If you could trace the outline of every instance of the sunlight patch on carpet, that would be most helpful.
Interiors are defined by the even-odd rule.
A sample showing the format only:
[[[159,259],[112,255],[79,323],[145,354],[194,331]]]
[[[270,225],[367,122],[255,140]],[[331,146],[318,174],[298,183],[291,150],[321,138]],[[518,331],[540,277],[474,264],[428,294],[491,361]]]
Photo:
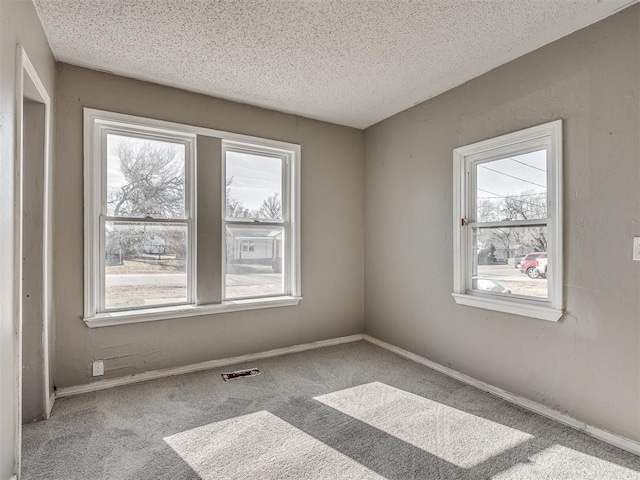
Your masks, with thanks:
[[[316,397],[315,400],[372,426],[427,452],[462,468],[471,468],[499,454],[533,438],[533,436],[524,432],[393,387],[380,382],[373,382],[351,388]]]
[[[598,480],[605,478],[614,478],[618,480],[640,480],[640,473],[591,455],[583,453],[561,445],[553,445],[536,454],[532,455],[527,463],[516,465],[494,476],[494,480],[509,480],[515,478],[519,480],[550,480],[565,479]]]
[[[350,479],[384,479],[381,476],[276,416],[266,411],[261,411],[209,424],[166,437],[165,442],[204,480],[218,480],[224,478],[269,479],[283,478],[290,479],[298,478],[311,479],[343,478]]]

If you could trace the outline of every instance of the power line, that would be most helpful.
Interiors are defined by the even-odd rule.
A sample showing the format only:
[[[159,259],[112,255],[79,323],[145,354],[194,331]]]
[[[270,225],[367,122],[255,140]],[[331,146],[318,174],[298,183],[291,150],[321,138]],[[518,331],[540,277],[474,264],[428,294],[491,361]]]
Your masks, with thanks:
[[[479,165],[479,167],[484,168],[488,170],[508,177],[527,183],[546,189],[546,186],[527,180],[496,170],[490,168],[483,165]]]
[[[516,201],[521,203],[522,204],[526,204],[542,208],[546,208],[546,205],[525,200],[522,200],[513,198],[517,196],[507,196],[501,195],[482,189],[478,188],[478,190],[492,195],[496,195],[493,197],[477,197],[480,198],[486,199],[497,198],[507,198],[511,199],[512,198]]]
[[[540,171],[546,173],[546,170],[526,163],[515,159],[513,157],[509,157],[509,159],[515,162],[523,165]]]
[[[522,197],[541,196],[541,195],[545,196],[548,194],[545,192],[534,193],[528,194],[523,194],[515,195],[511,194],[507,195],[502,195],[495,193],[479,188],[476,189],[495,196],[496,197],[479,197],[482,198],[511,198]]]
[[[476,189],[478,190],[487,193],[492,194],[490,195],[495,195],[495,197],[478,197],[481,198],[507,198],[507,196],[497,194],[497,193],[492,192],[479,188]]]

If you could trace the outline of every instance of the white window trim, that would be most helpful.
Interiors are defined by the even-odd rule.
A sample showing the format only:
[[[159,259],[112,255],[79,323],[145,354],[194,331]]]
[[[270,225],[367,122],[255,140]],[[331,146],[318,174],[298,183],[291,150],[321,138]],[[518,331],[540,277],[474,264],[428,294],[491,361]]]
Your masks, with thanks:
[[[144,121],[136,125],[130,124],[125,125],[98,115],[85,115],[85,145],[87,149],[84,165],[85,179],[85,259],[85,318],[92,317],[98,314],[122,311],[146,310],[145,306],[126,309],[113,309],[105,312],[105,296],[104,279],[105,259],[103,254],[104,242],[104,223],[112,218],[107,216],[106,206],[107,168],[106,161],[107,150],[106,139],[108,134],[137,136],[185,144],[185,219],[178,221],[187,227],[187,301],[176,303],[180,306],[195,303],[196,256],[195,193],[195,135],[157,128],[149,128]],[[151,219],[150,222],[166,223],[165,219]],[[124,216],[122,221],[138,221]],[[143,224],[147,219],[139,219]],[[174,305],[162,305],[162,307],[176,306]]]
[[[103,313],[84,319],[87,326],[92,328],[163,320],[234,312],[279,307],[295,306],[301,301],[303,297],[281,296],[276,297],[249,299],[234,301],[225,301],[219,304],[195,305],[184,305],[169,307],[165,307]]]
[[[297,305],[302,300],[301,283],[300,221],[300,170],[301,147],[296,144],[235,133],[94,109],[84,108],[84,322],[91,328],[106,326],[230,312]],[[97,122],[102,128],[129,129],[148,135],[179,137],[193,140],[192,150],[195,162],[195,139],[197,135],[219,138],[223,141],[254,145],[260,148],[287,152],[290,156],[290,235],[292,243],[290,251],[291,279],[291,294],[284,296],[224,301],[219,304],[195,305],[197,269],[196,254],[197,222],[192,226],[190,244],[192,250],[191,287],[192,297],[189,304],[104,312],[98,312],[97,295],[103,295],[98,276],[100,269],[100,246],[99,217],[102,205],[102,184],[104,173],[97,175],[96,169],[102,162],[98,162],[100,143],[96,138],[98,129],[93,129]],[[191,171],[192,183],[188,195],[192,196],[192,213],[197,210],[195,181],[196,171]]]
[[[454,191],[453,225],[454,251],[454,282],[453,297],[457,304],[492,310],[551,321],[558,321],[563,313],[563,298],[562,179],[562,120],[557,120],[552,122],[454,149],[454,173],[453,177]],[[533,143],[549,138],[548,150],[547,193],[548,215],[547,219],[549,272],[548,279],[549,300],[525,299],[521,297],[510,297],[471,291],[468,284],[470,277],[470,243],[471,227],[461,220],[469,218],[472,191],[467,171],[470,164],[481,159],[512,152],[518,152],[518,147],[526,142]]]

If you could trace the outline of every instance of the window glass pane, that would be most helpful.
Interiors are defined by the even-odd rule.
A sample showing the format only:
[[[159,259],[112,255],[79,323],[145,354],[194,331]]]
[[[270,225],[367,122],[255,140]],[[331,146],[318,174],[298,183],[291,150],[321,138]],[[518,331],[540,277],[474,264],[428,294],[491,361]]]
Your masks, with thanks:
[[[182,303],[187,302],[187,225],[178,225],[153,223],[105,222],[105,308],[112,309]]]
[[[284,227],[275,226],[238,226],[226,225],[226,284],[225,299],[281,295],[286,293],[284,285],[284,258],[283,254],[284,242]]]
[[[546,149],[533,152],[476,164],[476,221],[481,222],[489,222],[511,220],[523,220],[547,218],[547,162]]]
[[[546,252],[547,244],[547,226],[535,227],[473,228],[472,269],[472,289],[480,291],[494,293],[511,294],[542,298],[548,298],[547,271],[547,260],[546,255],[528,255],[534,252]]]
[[[127,217],[185,218],[185,144],[116,134],[107,134],[107,212],[108,216]]]
[[[282,219],[282,174],[283,162],[282,158],[254,154],[226,151],[226,210],[228,218]]]

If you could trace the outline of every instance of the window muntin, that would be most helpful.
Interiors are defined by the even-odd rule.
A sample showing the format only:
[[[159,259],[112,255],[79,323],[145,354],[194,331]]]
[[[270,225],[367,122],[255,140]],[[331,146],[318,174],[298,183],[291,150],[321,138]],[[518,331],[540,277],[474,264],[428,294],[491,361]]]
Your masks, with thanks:
[[[456,165],[454,215],[455,235],[454,274],[454,298],[460,303],[550,319],[560,315],[562,307],[561,148],[561,122],[558,121],[456,149],[453,154]],[[510,307],[510,302],[528,308]],[[560,314],[545,312],[544,308],[552,309]]]
[[[223,229],[224,244],[223,251],[224,266],[223,283],[223,299],[228,300],[291,295],[291,211],[289,189],[291,182],[290,159],[287,153],[253,146],[224,142],[223,147],[223,156],[225,191]],[[249,250],[248,245],[252,245],[254,250]]]

